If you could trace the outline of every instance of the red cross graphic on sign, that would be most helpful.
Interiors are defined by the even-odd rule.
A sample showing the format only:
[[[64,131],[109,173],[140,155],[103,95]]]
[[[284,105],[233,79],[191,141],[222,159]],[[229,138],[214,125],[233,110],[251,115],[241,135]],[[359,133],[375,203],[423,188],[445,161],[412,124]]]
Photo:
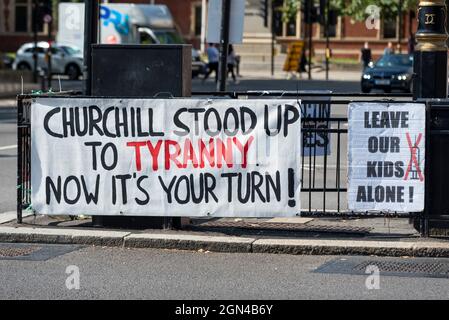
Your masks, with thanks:
[[[404,180],[407,180],[409,176],[409,173],[411,173],[411,179],[418,179],[422,182],[424,179],[419,163],[419,161],[417,157],[417,150],[419,153],[419,145],[422,137],[422,133],[419,134],[417,139],[416,139],[414,144],[412,144],[411,138],[409,133],[407,131],[406,136],[407,140],[410,151],[411,156],[410,159],[405,175]],[[411,170],[413,165],[415,166],[415,170]]]

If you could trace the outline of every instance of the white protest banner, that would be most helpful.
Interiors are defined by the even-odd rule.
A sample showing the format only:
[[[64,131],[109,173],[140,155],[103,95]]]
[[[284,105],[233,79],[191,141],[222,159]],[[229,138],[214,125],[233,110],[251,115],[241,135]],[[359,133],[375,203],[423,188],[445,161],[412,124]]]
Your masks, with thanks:
[[[348,209],[355,211],[409,212],[421,212],[424,207],[425,126],[425,105],[417,103],[351,103],[349,107],[348,146]]]
[[[248,100],[144,99],[56,98],[34,98],[32,105],[32,164],[32,208],[40,214],[133,215],[150,216],[229,216],[256,217],[293,216],[300,212],[300,104],[295,100]]]

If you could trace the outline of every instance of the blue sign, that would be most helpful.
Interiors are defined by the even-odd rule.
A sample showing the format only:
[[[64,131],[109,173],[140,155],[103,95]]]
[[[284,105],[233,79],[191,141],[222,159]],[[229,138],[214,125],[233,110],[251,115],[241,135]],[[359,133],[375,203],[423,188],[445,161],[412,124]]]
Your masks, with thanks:
[[[127,14],[123,14],[116,10],[114,10],[102,5],[101,7],[100,5],[100,17],[103,21],[103,25],[108,27],[109,23],[113,24],[115,28],[118,33],[124,35],[128,35],[129,31],[129,17]]]

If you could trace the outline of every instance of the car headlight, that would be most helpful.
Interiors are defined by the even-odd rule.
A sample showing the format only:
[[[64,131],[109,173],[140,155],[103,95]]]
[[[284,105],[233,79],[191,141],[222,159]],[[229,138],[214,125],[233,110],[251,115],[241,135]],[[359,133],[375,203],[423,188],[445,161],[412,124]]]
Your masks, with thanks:
[[[403,81],[407,80],[408,79],[408,75],[406,74],[401,74],[403,75],[398,75],[397,78],[398,80]]]
[[[367,74],[363,74],[363,79],[367,80],[371,79],[371,75]]]

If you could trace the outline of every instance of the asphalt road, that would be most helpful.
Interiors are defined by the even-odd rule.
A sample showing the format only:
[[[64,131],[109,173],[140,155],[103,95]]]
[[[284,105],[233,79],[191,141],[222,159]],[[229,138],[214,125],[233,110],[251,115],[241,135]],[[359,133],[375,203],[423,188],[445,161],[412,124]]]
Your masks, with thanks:
[[[88,247],[45,261],[36,261],[0,260],[0,299],[246,299],[449,299],[449,279],[418,278],[381,276],[379,280],[379,289],[367,289],[366,285],[367,275],[320,274],[312,272],[324,263],[337,258],[330,256],[302,256],[263,254],[214,253],[144,249],[135,249]],[[66,278],[75,274],[72,267],[66,272],[68,266],[76,266],[79,271],[79,289],[66,289]]]
[[[17,147],[16,134],[17,130],[16,125],[16,108],[14,107],[0,106],[0,213],[2,213],[15,210],[16,204],[16,189]]]

